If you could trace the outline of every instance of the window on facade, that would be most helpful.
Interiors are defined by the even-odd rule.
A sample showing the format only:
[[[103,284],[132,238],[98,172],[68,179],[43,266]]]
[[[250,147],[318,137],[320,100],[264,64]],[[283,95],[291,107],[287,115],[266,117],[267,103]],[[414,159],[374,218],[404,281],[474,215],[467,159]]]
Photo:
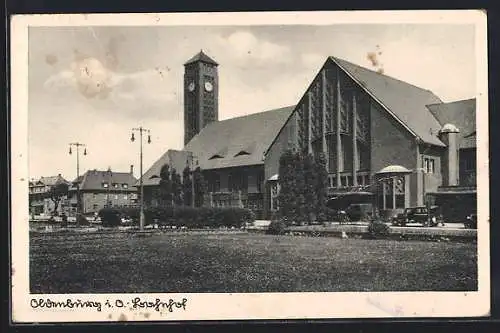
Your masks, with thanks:
[[[232,177],[233,178],[231,174],[228,174],[227,180],[228,184],[227,182],[228,187],[227,185],[229,191],[232,191],[233,187],[233,181]]]
[[[472,171],[476,169],[476,163],[475,156],[466,156],[468,157],[464,159],[464,170],[467,171]]]
[[[126,200],[128,200],[128,195],[124,195],[123,199]]]
[[[93,195],[93,199],[96,199],[97,198],[97,194],[94,193]]]
[[[423,167],[426,173],[435,173],[435,163],[434,159],[430,158],[424,158],[424,165]]]
[[[405,195],[403,194],[399,194],[397,195],[396,196],[396,207],[394,208],[405,208]]]
[[[114,198],[116,200],[118,200],[118,195],[115,195]]]
[[[218,175],[215,177],[214,186],[214,192],[220,192],[221,183],[220,182],[220,177]]]
[[[113,183],[113,187],[116,188],[118,188],[118,184],[117,183]]]
[[[98,204],[93,204],[93,209],[96,210],[98,209]]]
[[[105,182],[103,182],[102,185],[104,188],[108,188],[109,184]]]
[[[341,187],[346,187],[347,185],[347,177],[341,177]]]
[[[128,184],[124,183],[123,185],[122,183],[122,187],[126,189],[128,188]]]
[[[385,197],[385,205],[386,203],[385,209],[393,209],[393,201],[392,194],[386,194]]]

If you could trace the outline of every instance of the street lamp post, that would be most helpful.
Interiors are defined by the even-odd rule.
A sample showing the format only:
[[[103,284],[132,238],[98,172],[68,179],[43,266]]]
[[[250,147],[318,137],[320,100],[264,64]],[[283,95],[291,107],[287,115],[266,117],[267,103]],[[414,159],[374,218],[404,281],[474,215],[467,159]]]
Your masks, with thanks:
[[[142,127],[134,128],[132,129],[131,140],[133,142],[135,141],[134,132],[138,132],[140,137],[139,143],[140,147],[140,181],[139,179],[140,187],[140,231],[144,230],[145,219],[144,212],[144,200],[143,177],[143,133],[148,133],[148,139],[147,143],[150,144],[151,142],[150,130]]]
[[[77,180],[76,184],[77,190],[77,196],[76,215],[75,213],[76,221],[77,226],[79,223],[79,219],[78,219],[80,211],[80,192],[79,175],[80,177],[79,168],[79,161],[80,147],[84,148],[83,155],[87,155],[86,146],[87,145],[77,142],[75,143],[70,143],[69,146],[69,153],[71,156],[72,152],[72,147],[76,147],[76,171],[77,175],[76,180]]]

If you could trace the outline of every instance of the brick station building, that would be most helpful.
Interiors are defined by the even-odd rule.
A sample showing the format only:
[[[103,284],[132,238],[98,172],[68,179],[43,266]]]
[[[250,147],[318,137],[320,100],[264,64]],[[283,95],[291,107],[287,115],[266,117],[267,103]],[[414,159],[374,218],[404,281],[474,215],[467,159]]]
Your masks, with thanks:
[[[268,111],[261,111],[241,117],[218,121],[218,94],[220,90],[218,79],[218,64],[202,51],[184,64],[184,109],[185,147],[182,151],[169,150],[155,162],[144,175],[145,205],[156,206],[155,194],[158,189],[160,169],[165,164],[171,164],[180,174],[186,165],[199,165],[208,183],[209,192],[205,201],[206,205],[219,206],[236,205],[248,207],[262,213],[264,219],[277,207],[275,199],[279,189],[279,158],[287,148],[313,154],[324,153],[327,158],[329,193],[332,197],[362,192],[371,195],[376,206],[382,212],[393,213],[407,207],[424,205],[431,194],[435,203],[447,193],[451,193],[467,202],[466,208],[454,216],[463,216],[475,210],[476,181],[475,99],[445,103],[430,91],[335,57],[328,57],[296,105]]]

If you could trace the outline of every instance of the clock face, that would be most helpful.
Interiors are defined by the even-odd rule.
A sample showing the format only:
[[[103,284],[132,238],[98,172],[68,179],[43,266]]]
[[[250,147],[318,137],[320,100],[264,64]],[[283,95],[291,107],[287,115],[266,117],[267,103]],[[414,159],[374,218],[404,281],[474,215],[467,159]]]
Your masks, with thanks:
[[[188,88],[190,92],[194,91],[195,87],[195,86],[194,82],[191,82],[188,87]]]
[[[207,92],[211,92],[213,89],[213,85],[209,82],[205,82],[205,89]]]

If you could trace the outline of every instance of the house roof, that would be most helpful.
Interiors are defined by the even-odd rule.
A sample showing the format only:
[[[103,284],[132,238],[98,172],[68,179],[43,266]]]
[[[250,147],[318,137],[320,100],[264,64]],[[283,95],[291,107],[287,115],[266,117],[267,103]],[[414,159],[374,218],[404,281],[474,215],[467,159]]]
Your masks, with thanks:
[[[430,111],[442,125],[449,124],[453,124],[459,129],[460,133],[458,134],[460,138],[459,147],[462,148],[472,148],[476,147],[476,135],[470,135],[476,132],[476,98],[451,102],[447,103],[433,104],[427,106]]]
[[[39,179],[35,181],[30,181],[30,185],[33,186],[53,186],[62,183],[70,183],[66,180],[59,174],[60,175],[54,176],[42,177]]]
[[[191,153],[186,151],[169,150],[161,156],[143,175],[143,185],[145,186],[158,185],[160,181],[160,173],[161,169],[165,164],[169,164],[169,166],[174,168],[181,177],[182,179],[182,173],[184,169],[190,161]],[[139,181],[136,184],[137,187],[139,185]]]
[[[430,104],[442,103],[442,101],[432,92],[377,72],[335,57],[329,57],[334,62],[350,76],[366,91],[376,100],[380,103],[404,126],[414,135],[427,143],[439,146],[446,146],[437,136],[441,126],[437,119],[430,113],[426,106]]]
[[[218,66],[218,63],[216,62],[211,58],[202,51],[204,50],[200,50],[200,52],[187,61],[184,65],[186,65],[197,62],[203,62],[211,64]]]
[[[193,153],[201,169],[205,170],[250,165],[260,165],[264,163],[264,154],[275,138],[278,134],[280,130],[294,110],[295,106],[290,106],[248,115],[220,121],[210,123],[205,127],[184,147],[184,151],[188,151]]]
[[[80,190],[104,190],[103,183],[128,184],[127,188],[120,187],[120,190],[125,191],[135,191],[135,189],[130,187],[134,187],[137,180],[131,173],[127,172],[119,172],[95,170],[88,170],[80,177],[81,181]],[[74,183],[78,182],[78,179],[74,179]],[[114,188],[110,188],[111,191]]]

